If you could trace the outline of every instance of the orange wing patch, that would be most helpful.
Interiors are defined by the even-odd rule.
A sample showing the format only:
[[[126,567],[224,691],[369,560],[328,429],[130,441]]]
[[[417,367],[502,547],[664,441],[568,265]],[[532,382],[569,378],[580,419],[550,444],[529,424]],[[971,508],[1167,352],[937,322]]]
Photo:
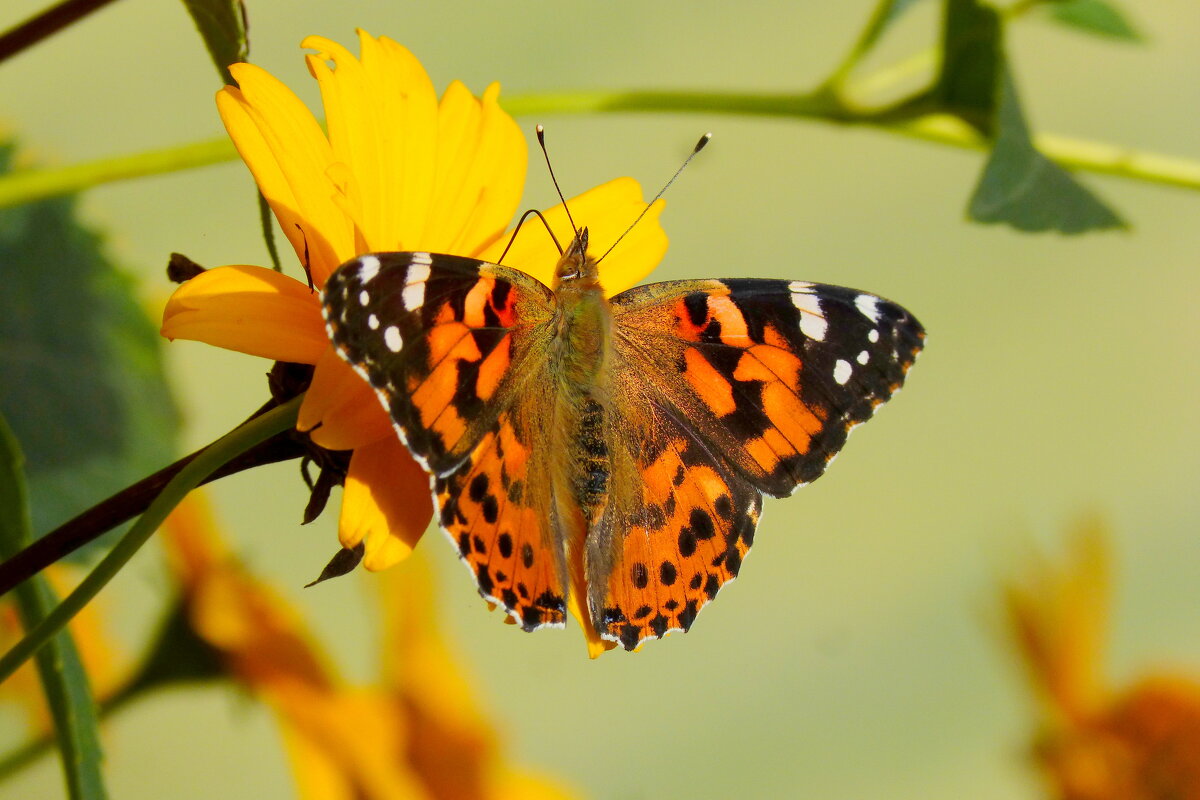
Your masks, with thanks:
[[[531,468],[528,437],[514,425],[514,415],[506,413],[493,425],[459,469],[434,481],[435,499],[440,510],[439,525],[449,535],[485,599],[500,606],[526,630],[563,625],[565,607],[564,588],[549,531],[546,479]]]
[[[617,498],[613,514],[602,521],[596,535],[615,537],[617,554],[611,570],[601,583],[591,587],[594,624],[602,636],[632,650],[649,638],[660,638],[671,630],[689,630],[700,609],[715,597],[720,588],[736,576],[751,545],[761,509],[761,494],[670,417],[655,411],[649,425],[626,450],[633,456],[639,478],[636,498]],[[645,427],[625,420],[622,424],[627,431]]]

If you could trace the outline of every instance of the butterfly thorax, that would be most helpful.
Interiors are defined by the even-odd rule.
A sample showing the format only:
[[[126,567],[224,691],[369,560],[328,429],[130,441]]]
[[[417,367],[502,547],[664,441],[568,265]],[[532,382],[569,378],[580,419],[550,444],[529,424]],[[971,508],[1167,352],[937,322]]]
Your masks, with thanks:
[[[609,304],[600,285],[595,260],[586,254],[588,232],[584,228],[575,237],[556,267],[554,289],[557,301],[553,340],[551,346],[550,370],[554,380],[554,427],[555,478],[558,512],[564,521],[574,518],[586,525],[593,523],[602,510],[608,493],[610,470],[608,447],[604,435],[608,390],[607,381],[612,319]]]

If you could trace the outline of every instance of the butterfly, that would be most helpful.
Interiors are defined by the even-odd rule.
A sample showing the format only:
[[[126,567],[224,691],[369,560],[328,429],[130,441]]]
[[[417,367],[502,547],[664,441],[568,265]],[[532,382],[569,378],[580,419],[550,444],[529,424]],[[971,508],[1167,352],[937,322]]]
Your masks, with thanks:
[[[923,327],[904,308],[880,297],[846,288],[798,281],[759,279],[687,280],[640,285],[606,299],[583,227],[557,262],[552,288],[517,269],[463,257],[422,252],[367,253],[337,268],[323,290],[323,313],[334,348],[373,387],[402,440],[430,474],[437,518],[488,601],[501,606],[525,631],[562,626],[572,594],[599,637],[632,650],[671,631],[690,629],[698,613],[739,571],[753,542],[764,493],[780,498],[820,476],[842,447],[849,432],[899,389],[924,340]]]

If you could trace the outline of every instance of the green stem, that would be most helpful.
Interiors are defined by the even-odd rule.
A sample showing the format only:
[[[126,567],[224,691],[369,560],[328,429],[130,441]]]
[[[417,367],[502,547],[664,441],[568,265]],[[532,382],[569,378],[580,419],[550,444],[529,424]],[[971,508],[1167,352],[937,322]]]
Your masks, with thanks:
[[[599,90],[527,94],[506,98],[503,103],[505,109],[515,116],[543,114],[611,112],[688,112],[721,113],[802,118],[818,118],[838,122],[854,122],[853,114],[825,92],[795,93],[710,92],[694,91],[619,91]]]
[[[841,85],[865,53],[869,51],[886,28],[893,13],[895,0],[878,0],[871,17],[854,44],[826,80],[822,82],[823,86],[836,88]]]
[[[31,631],[0,659],[0,682],[4,681],[22,664],[58,632],[115,576],[156,530],[180,501],[207,476],[238,455],[276,434],[294,427],[303,394],[287,403],[250,420],[216,441],[182,469],[167,485],[142,516],[83,581]]]
[[[222,138],[124,156],[95,160],[64,167],[19,171],[0,177],[0,208],[32,202],[47,197],[68,194],[100,184],[127,179],[174,172],[231,160],[238,156],[229,138]]]
[[[519,95],[505,100],[504,107],[516,116],[610,112],[647,112],[718,113],[820,120],[841,124],[856,124],[954,147],[985,150],[990,144],[948,116],[935,114],[899,119],[874,112],[850,109],[826,91],[793,94],[639,91],[586,91]],[[233,160],[237,154],[228,140],[218,139],[113,159],[104,159],[57,169],[30,170],[0,177],[0,208],[29,202],[49,196],[77,191],[102,183],[168,172]],[[1067,168],[1113,175],[1144,182],[1200,190],[1200,161],[1157,154],[1095,141],[1044,134],[1033,137],[1044,154]]]
[[[0,783],[29,766],[40,758],[53,750],[56,741],[53,732],[45,732],[0,756]],[[103,720],[126,704],[129,698],[125,696],[119,696],[114,698],[97,701],[97,718]]]

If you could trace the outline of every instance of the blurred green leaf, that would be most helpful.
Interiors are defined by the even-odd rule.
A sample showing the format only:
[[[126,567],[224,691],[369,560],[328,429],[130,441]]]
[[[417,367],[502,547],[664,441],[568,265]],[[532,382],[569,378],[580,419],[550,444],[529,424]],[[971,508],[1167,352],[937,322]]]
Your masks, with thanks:
[[[228,69],[229,64],[246,61],[248,56],[248,44],[245,11],[241,0],[183,0],[204,41],[212,59],[226,84],[235,85],[234,81]]]
[[[1004,70],[1002,74],[997,134],[993,150],[969,204],[969,216],[976,221],[987,223],[1003,222],[1025,232],[1056,231],[1069,234],[1124,226],[1124,221],[1065,170],[1039,153],[1030,138],[1011,76]]]
[[[1101,0],[1067,0],[1051,4],[1049,11],[1051,19],[1065,25],[1087,33],[1121,40],[1138,42],[1143,41],[1143,37],[1130,23],[1125,15],[1115,4]]]
[[[1002,24],[998,11],[975,0],[947,0],[943,27],[942,46],[943,60],[934,90],[934,99],[943,110],[957,115],[986,135],[991,135],[997,100],[998,77],[1002,66]]]
[[[98,737],[96,709],[87,677],[69,631],[63,630],[36,653],[36,664],[55,726],[69,795],[74,800],[98,800],[106,797],[101,770],[102,753]],[[0,414],[0,557],[8,558],[32,541],[20,446],[4,418]],[[30,630],[45,617],[58,601],[45,578],[39,575],[18,586],[14,591],[18,612],[25,630]]]
[[[5,290],[0,295],[0,411],[6,416],[26,456],[33,530],[43,533],[172,460],[178,420],[164,377],[158,332],[134,297],[132,284],[101,252],[101,238],[75,221],[73,198],[60,197],[0,210],[0,254]],[[0,143],[0,174],[8,171],[15,147]]]

